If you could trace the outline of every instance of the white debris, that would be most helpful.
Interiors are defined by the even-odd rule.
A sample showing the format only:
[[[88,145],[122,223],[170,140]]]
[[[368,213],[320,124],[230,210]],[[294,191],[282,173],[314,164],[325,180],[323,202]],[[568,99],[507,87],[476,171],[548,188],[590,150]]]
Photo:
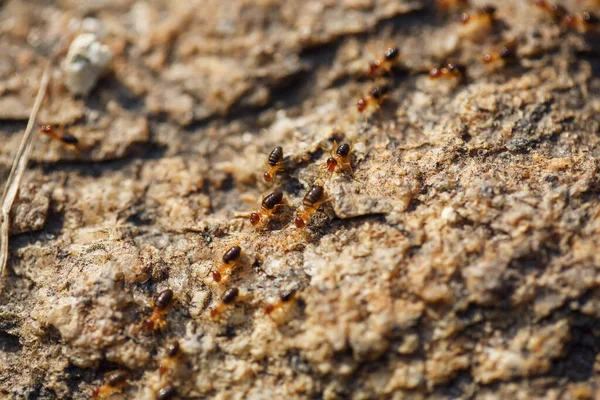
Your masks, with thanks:
[[[75,94],[87,95],[89,93],[106,70],[110,63],[113,55],[111,49],[107,46],[98,41],[94,34],[84,33],[75,38],[70,47],[64,64],[64,68],[66,76],[66,84],[69,90]]]

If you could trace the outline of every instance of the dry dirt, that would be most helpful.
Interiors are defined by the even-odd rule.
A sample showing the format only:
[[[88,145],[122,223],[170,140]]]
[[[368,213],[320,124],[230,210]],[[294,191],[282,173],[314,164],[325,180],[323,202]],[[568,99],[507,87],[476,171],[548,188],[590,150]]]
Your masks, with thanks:
[[[597,32],[580,33],[563,27],[527,0],[496,1],[497,18],[490,30],[468,35],[456,11],[441,12],[431,1],[389,0],[210,0],[180,1],[84,0],[34,1],[0,0],[0,182],[7,177],[47,59],[55,60],[52,84],[38,121],[62,125],[81,142],[78,153],[40,136],[13,211],[9,265],[0,299],[0,394],[11,399],[87,399],[111,371],[128,370],[132,376],[113,398],[153,399],[160,388],[172,384],[180,398],[240,399],[317,398],[329,399],[482,398],[592,399],[600,389],[600,191],[598,164],[600,153],[600,41]],[[86,98],[74,97],[65,88],[60,66],[72,39],[82,32],[93,32],[115,53],[110,72]],[[329,201],[314,215],[307,230],[294,227],[295,210],[312,184],[323,181]],[[261,197],[278,187],[288,202],[261,231],[239,216],[260,206]],[[334,139],[353,144],[353,176],[346,170],[318,179]],[[369,63],[393,43],[400,49],[400,68],[373,81],[364,75]],[[141,323],[152,314],[153,298],[169,287],[175,296],[163,329],[150,332]],[[355,103],[377,83],[392,87],[381,109],[367,118],[357,113]],[[226,250],[236,244],[243,249],[242,261],[227,283],[216,283],[211,276]],[[270,186],[262,180],[270,150],[281,144],[289,166]],[[517,42],[517,63],[484,65],[481,56],[508,41]],[[428,78],[427,70],[450,59],[468,66],[465,80]],[[238,287],[241,295],[215,318],[210,315],[226,288]],[[159,373],[167,345],[179,339],[181,354],[166,373]],[[296,289],[296,296],[267,316],[264,309],[286,290]],[[564,1],[572,11],[600,8],[598,1]]]

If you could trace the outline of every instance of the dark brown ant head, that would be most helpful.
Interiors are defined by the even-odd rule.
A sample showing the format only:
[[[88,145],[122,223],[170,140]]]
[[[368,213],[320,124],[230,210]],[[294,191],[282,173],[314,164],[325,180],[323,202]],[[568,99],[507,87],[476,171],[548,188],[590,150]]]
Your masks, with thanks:
[[[280,294],[280,298],[282,302],[286,302],[292,299],[296,292],[296,289],[289,289],[282,291]]]
[[[297,216],[294,221],[296,227],[299,228],[304,228],[306,225],[306,221],[305,223],[304,219],[299,216]]]
[[[262,206],[267,209],[271,210],[274,209],[279,203],[280,205],[283,200],[283,193],[280,191],[276,191],[272,193],[271,193],[264,198],[262,202]]]
[[[180,346],[178,341],[174,341],[167,346],[167,351],[166,353],[168,357],[174,357],[178,355],[180,351]]]
[[[217,282],[220,282],[222,278],[222,277],[220,273],[221,272],[215,271],[212,274],[213,280]]]
[[[249,218],[252,225],[255,225],[259,223],[261,218],[260,219],[260,214],[255,212],[252,212]]]
[[[345,157],[349,154],[350,150],[350,146],[348,144],[344,143],[343,143],[336,149],[336,153],[338,156]]]
[[[60,139],[63,143],[71,145],[77,145],[78,143],[78,139],[72,135],[68,134],[63,134]]]
[[[359,98],[359,99],[357,102],[357,109],[361,114],[366,109],[367,105],[367,103],[365,99],[363,98]]]
[[[166,289],[160,293],[156,299],[155,306],[159,309],[166,309],[171,303],[173,299],[173,291],[170,289]]]
[[[241,247],[236,245],[232,247],[228,250],[226,252],[223,256],[223,261],[225,264],[229,264],[232,262],[236,261],[240,258],[241,254]]]
[[[271,174],[269,172],[265,172],[263,175],[264,180],[267,182],[271,182],[273,178]]]
[[[174,398],[177,394],[177,393],[176,389],[172,386],[171,385],[167,385],[158,390],[156,394],[156,400],[169,400]]]
[[[112,372],[107,376],[107,380],[106,381],[108,385],[112,387],[116,387],[124,383],[129,377],[129,372],[124,370],[119,370]]]
[[[235,301],[239,294],[239,289],[236,287],[232,288],[231,288],[226,291],[225,292],[222,297],[222,302],[225,304],[230,304]]]
[[[384,56],[385,60],[388,61],[392,61],[397,59],[399,55],[399,51],[398,48],[389,48],[385,51]]]
[[[273,149],[270,154],[268,160],[268,164],[271,166],[275,166],[283,160],[283,150],[281,146],[278,146]]]

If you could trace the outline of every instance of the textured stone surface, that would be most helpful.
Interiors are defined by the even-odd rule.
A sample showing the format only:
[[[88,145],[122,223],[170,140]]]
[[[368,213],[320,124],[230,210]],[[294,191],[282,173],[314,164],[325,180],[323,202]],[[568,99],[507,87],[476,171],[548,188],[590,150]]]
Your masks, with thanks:
[[[600,42],[593,32],[583,35],[563,28],[528,1],[496,1],[498,20],[487,35],[470,36],[460,29],[459,12],[435,10],[434,2],[404,0],[135,2],[131,0],[31,2],[13,0],[0,5],[0,177],[7,177],[47,57],[61,61],[76,35],[91,31],[115,54],[109,71],[85,99],[68,94],[58,62],[39,122],[61,124],[81,142],[79,153],[40,137],[14,207],[8,272],[0,298],[0,392],[5,398],[89,398],[110,370],[127,369],[132,376],[115,398],[151,399],[167,383],[176,387],[181,398],[540,398],[586,399],[596,396],[600,366],[600,289],[598,156],[600,149]],[[365,76],[369,62],[393,43],[400,48],[402,69],[376,79],[392,88],[380,111],[367,118],[356,113],[355,102],[376,84]],[[297,230],[292,221],[305,193],[315,181],[323,182],[328,199],[306,230]],[[288,202],[261,231],[254,228],[244,216],[260,207],[261,197],[279,187]],[[353,143],[352,171],[318,177],[335,140]],[[159,291],[173,289],[175,300],[161,332],[147,332],[143,327]],[[215,283],[210,273],[221,266],[222,254],[234,244],[243,247],[242,261],[227,283]],[[484,66],[481,57],[511,39],[518,43],[518,64]],[[288,167],[270,186],[261,180],[270,150],[283,145]],[[426,70],[451,59],[467,66],[466,80],[430,80]],[[209,316],[225,289],[239,286],[240,298],[214,319]],[[168,344],[178,339],[183,353],[165,374],[158,372]],[[264,309],[286,290],[296,289],[295,299],[266,316]],[[598,7],[598,2],[564,1],[569,10]]]

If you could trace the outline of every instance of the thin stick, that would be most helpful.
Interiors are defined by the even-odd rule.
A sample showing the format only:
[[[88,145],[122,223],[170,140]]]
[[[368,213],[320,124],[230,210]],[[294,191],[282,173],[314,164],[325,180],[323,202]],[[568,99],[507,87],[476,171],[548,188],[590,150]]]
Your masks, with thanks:
[[[10,220],[9,215],[12,205],[17,194],[21,179],[27,165],[32,148],[34,144],[34,139],[38,136],[32,134],[38,112],[45,96],[50,77],[50,63],[45,68],[40,82],[40,86],[30,115],[26,129],[14,161],[3,193],[1,205],[0,244],[0,282],[3,278],[8,258],[8,249]]]

